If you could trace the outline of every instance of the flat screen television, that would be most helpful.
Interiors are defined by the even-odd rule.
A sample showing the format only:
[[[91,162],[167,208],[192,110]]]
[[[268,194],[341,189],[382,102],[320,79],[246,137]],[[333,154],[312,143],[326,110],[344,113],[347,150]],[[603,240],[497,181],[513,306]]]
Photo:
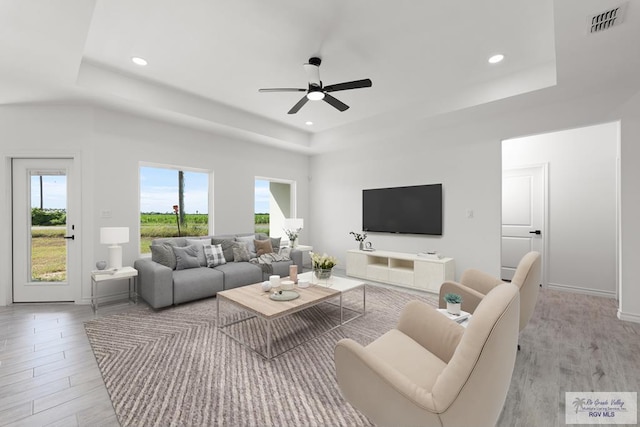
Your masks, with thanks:
[[[363,231],[411,234],[442,235],[442,184],[423,185],[374,189],[364,189],[362,195],[362,223]]]

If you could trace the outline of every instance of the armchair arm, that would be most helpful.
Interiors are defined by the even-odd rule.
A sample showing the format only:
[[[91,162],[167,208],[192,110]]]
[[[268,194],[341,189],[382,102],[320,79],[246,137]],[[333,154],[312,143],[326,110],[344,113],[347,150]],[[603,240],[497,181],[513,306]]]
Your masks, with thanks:
[[[381,425],[397,425],[440,424],[435,422],[430,423],[425,417],[431,412],[434,418],[438,416],[437,411],[431,393],[415,384],[408,378],[401,374],[380,358],[368,352],[366,348],[351,339],[342,339],[336,345],[334,352],[336,371],[336,378],[344,398],[360,410],[375,423]]]
[[[479,270],[473,269],[467,269],[463,274],[460,280],[460,283],[479,292],[484,295],[488,294],[490,291],[498,285],[504,283],[501,279],[497,278]]]
[[[408,336],[442,360],[447,364],[450,360],[464,332],[465,328],[456,322],[439,313],[432,307],[422,302],[414,301],[408,303],[403,310],[396,328],[403,333]]]
[[[134,266],[138,271],[138,294],[153,308],[159,308],[173,305],[173,269],[146,258],[144,259],[139,259],[134,262]]]
[[[454,293],[460,295],[462,299],[461,309],[472,314],[485,296],[486,295],[478,291],[460,283],[447,281],[441,285],[439,295],[439,308],[446,308],[446,303],[444,300],[444,295],[448,293]]]

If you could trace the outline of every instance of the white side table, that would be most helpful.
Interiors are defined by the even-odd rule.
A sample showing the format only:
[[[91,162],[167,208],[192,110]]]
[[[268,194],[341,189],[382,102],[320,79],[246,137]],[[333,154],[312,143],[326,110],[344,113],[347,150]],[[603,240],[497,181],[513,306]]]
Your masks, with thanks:
[[[452,320],[456,321],[458,323],[462,326],[466,328],[472,316],[473,315],[467,312],[463,311],[462,310],[460,315],[453,315],[447,312],[447,310],[438,308],[437,310],[438,312]]]
[[[102,283],[115,280],[128,279],[129,282],[128,295],[129,300],[137,304],[137,280],[138,272],[135,268],[127,266],[119,269],[112,273],[97,271],[92,272],[91,277],[92,284],[91,289],[91,303],[94,313],[97,313],[98,307],[98,299],[99,299],[97,289],[99,283]]]

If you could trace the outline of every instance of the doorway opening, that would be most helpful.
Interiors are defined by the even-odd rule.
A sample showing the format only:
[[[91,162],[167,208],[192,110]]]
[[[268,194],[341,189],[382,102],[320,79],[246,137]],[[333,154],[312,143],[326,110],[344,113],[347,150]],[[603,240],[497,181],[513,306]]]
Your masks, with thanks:
[[[618,164],[620,138],[619,121],[591,126],[507,140],[502,142],[503,194],[503,207],[524,195],[526,185],[514,190],[504,183],[507,171],[517,169],[523,170],[533,165],[547,165],[546,181],[548,196],[544,199],[546,212],[541,230],[544,244],[541,248],[543,262],[542,281],[548,288],[616,298],[618,290],[619,193]],[[513,251],[503,237],[502,244],[502,257],[506,258]],[[503,211],[503,227],[509,223],[509,217]],[[531,214],[531,210],[523,210],[521,214]],[[538,228],[531,227],[527,232],[535,232]]]
[[[255,231],[267,234],[271,237],[286,237],[284,227],[286,218],[296,218],[296,185],[295,181],[277,179],[262,177],[255,177],[255,192],[254,196],[255,204],[254,210],[255,216]]]

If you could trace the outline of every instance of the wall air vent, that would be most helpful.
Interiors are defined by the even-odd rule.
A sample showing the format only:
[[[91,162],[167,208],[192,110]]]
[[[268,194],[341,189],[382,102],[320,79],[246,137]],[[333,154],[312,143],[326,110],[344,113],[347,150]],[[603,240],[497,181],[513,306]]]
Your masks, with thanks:
[[[623,22],[623,20],[627,4],[625,2],[619,6],[589,17],[589,33],[597,33],[619,25]]]

